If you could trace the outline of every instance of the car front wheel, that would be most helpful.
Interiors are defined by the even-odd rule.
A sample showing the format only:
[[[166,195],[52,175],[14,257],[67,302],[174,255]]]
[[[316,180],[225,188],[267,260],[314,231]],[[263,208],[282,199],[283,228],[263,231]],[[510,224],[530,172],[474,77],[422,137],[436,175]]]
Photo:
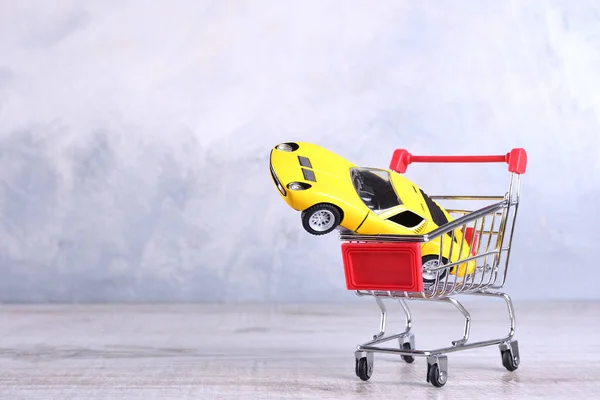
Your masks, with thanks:
[[[323,235],[332,232],[338,226],[341,221],[341,214],[338,208],[330,204],[317,204],[303,211],[301,217],[304,229],[308,232],[314,235]]]

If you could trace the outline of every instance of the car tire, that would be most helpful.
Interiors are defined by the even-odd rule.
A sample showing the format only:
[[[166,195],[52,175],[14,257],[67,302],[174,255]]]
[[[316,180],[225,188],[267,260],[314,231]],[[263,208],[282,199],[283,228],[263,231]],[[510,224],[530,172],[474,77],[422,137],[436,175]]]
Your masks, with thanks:
[[[301,217],[304,229],[311,234],[316,235],[324,235],[329,233],[336,229],[341,221],[341,212],[337,207],[330,204],[321,203],[310,207],[302,212]]]
[[[424,271],[423,276],[423,282],[426,284],[431,284],[435,283],[436,279],[436,272],[430,272],[428,277]],[[422,265],[425,265],[426,263],[430,263],[434,261],[439,263],[439,255],[427,255],[422,257]],[[438,282],[442,280],[448,273],[447,269],[443,269],[439,274]],[[444,257],[442,257],[442,264],[447,264],[448,260]]]

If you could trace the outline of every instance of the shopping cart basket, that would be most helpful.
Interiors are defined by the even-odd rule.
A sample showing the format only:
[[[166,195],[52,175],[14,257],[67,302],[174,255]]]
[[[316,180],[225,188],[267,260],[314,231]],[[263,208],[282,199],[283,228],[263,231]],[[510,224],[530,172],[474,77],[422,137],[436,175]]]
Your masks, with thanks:
[[[416,236],[402,235],[362,235],[347,231],[340,231],[340,236],[347,289],[356,291],[357,296],[373,296],[381,310],[380,331],[371,341],[358,345],[355,354],[355,372],[359,378],[366,381],[372,376],[375,352],[400,355],[406,363],[412,363],[415,356],[427,357],[427,371],[426,380],[438,388],[447,383],[448,367],[447,353],[493,345],[499,345],[502,362],[506,370],[513,371],[520,365],[518,341],[513,339],[515,331],[515,316],[511,297],[497,290],[505,285],[510,252],[519,200],[520,175],[526,171],[527,157],[525,150],[520,148],[498,156],[415,156],[403,149],[395,150],[389,169],[404,174],[409,164],[417,162],[470,162],[474,163],[505,162],[511,175],[508,192],[503,196],[431,196],[432,200],[484,202],[488,205],[476,210],[445,208],[455,219],[426,234]],[[411,314],[406,300],[425,300],[449,302],[455,306],[465,318],[463,338],[451,342],[451,347],[421,350],[415,348],[415,338],[411,331]],[[460,294],[465,295],[498,297],[506,301],[510,323],[508,335],[497,339],[474,342],[469,342],[471,318],[464,306],[452,296]],[[387,311],[383,302],[386,298],[397,299],[404,310],[406,321],[405,329],[400,333],[386,336]],[[441,243],[439,257],[433,262],[422,263],[421,252],[422,243],[438,239]],[[445,241],[449,241],[451,255],[453,246],[459,246],[461,251],[466,242],[470,246],[471,252],[458,251],[461,258],[452,262],[441,256]],[[376,346],[392,340],[398,340],[398,348]],[[475,264],[475,268],[469,269],[459,269],[467,263]],[[424,283],[423,274],[433,278]],[[463,235],[455,235],[458,229]],[[461,236],[461,240],[455,240],[455,236]]]

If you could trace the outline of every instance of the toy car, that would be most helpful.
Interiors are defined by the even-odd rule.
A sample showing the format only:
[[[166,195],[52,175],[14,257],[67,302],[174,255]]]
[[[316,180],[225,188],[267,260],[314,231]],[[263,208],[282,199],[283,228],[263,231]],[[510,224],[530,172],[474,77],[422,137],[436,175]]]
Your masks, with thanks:
[[[283,200],[292,208],[301,212],[301,221],[305,230],[314,235],[324,235],[340,227],[362,235],[383,234],[423,235],[452,220],[451,216],[416,185],[404,176],[391,170],[357,166],[344,158],[320,146],[304,142],[288,142],[279,144],[272,149],[270,155],[270,170],[273,181]],[[454,262],[469,257],[471,250],[466,240],[461,248],[463,233],[457,228],[454,232],[454,244],[450,255],[450,240],[443,240],[442,263]],[[438,266],[441,242],[439,237],[421,245],[422,265],[430,268]],[[475,268],[475,261],[469,261],[459,265],[459,276],[464,276],[466,269],[470,275]],[[435,282],[437,271],[423,272],[424,283]],[[452,267],[449,273],[456,274],[456,268]],[[446,275],[443,269],[439,279]]]

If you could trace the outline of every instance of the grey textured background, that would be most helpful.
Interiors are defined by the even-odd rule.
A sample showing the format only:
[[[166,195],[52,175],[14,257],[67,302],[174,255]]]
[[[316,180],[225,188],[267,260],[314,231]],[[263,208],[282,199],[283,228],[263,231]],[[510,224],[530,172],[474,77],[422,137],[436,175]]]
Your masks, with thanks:
[[[337,236],[313,237],[302,231],[299,216],[278,197],[267,170],[270,147],[283,140],[315,141],[360,164],[387,167],[393,148],[403,147],[420,154],[504,153],[521,145],[528,150],[530,163],[523,182],[523,194],[507,290],[516,298],[598,298],[596,268],[599,182],[600,40],[599,6],[593,1],[324,1],[65,1],[0,1],[0,301],[292,301],[355,300],[345,288]],[[431,194],[504,194],[508,175],[502,165],[441,167],[416,165],[407,174]]]

